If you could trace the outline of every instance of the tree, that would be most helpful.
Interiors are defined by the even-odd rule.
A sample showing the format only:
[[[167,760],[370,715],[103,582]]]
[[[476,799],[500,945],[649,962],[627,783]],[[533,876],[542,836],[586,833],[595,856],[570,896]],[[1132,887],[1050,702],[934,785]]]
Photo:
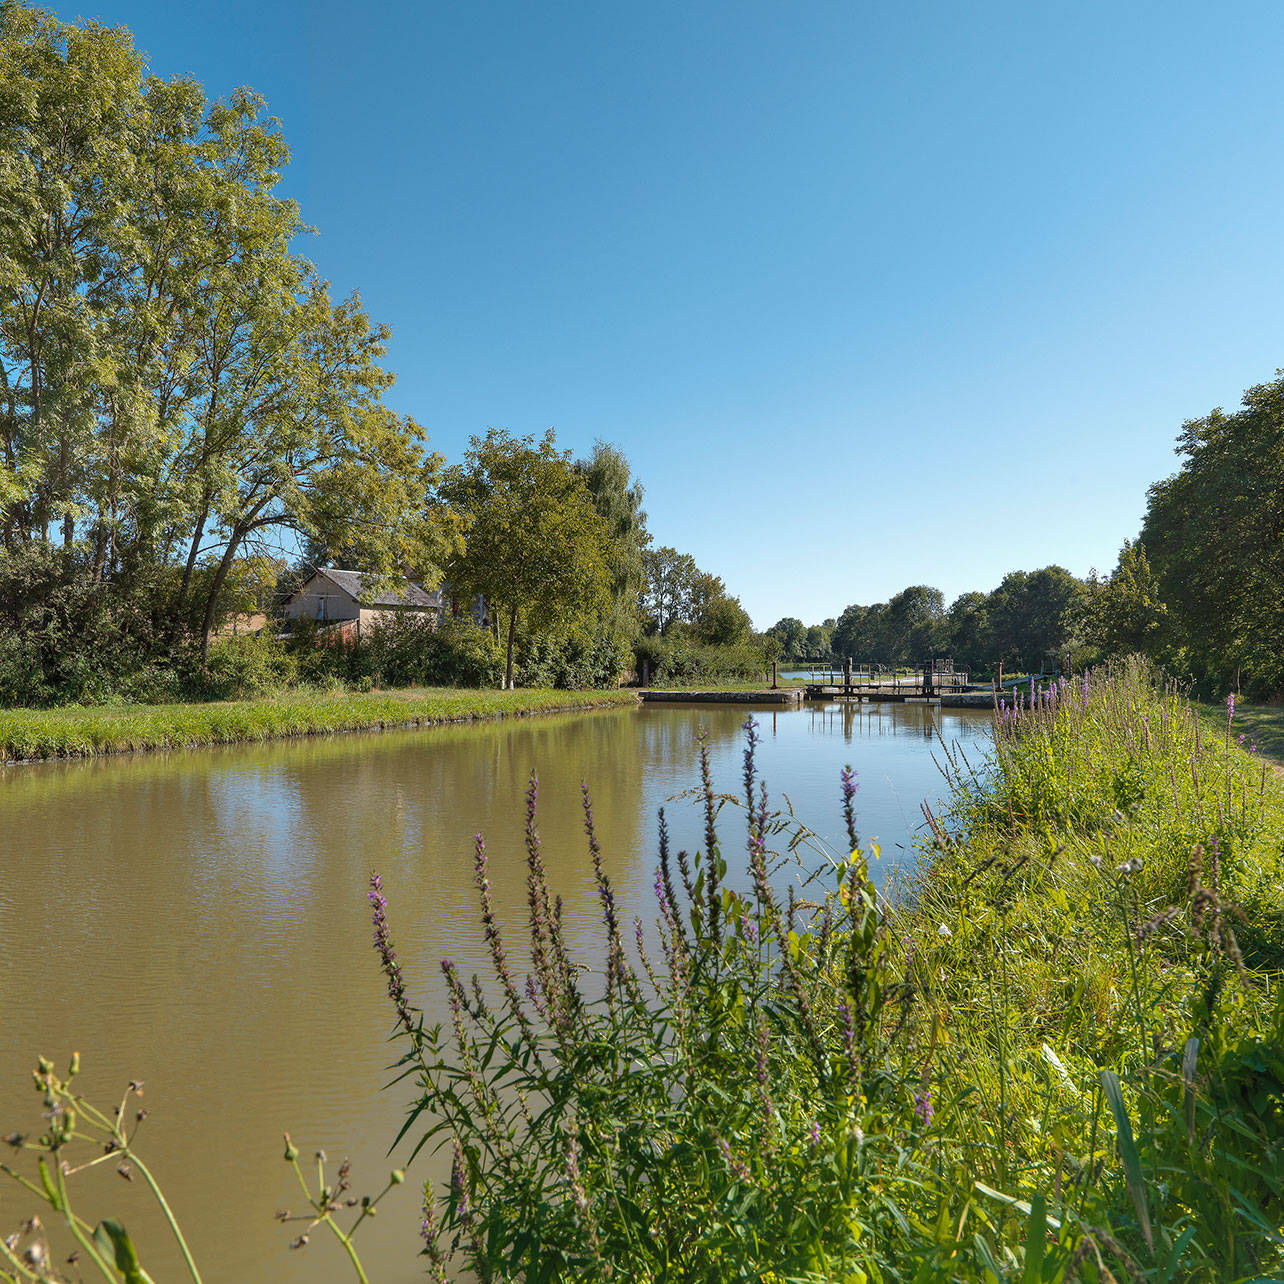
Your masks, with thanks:
[[[506,432],[489,429],[484,438],[473,437],[464,464],[449,468],[440,488],[440,499],[455,507],[466,523],[465,549],[450,560],[445,571],[452,588],[465,596],[484,595],[506,630],[505,688],[512,687],[515,640],[519,623],[535,631],[554,627],[575,628],[600,617],[609,607],[610,578],[606,551],[611,540],[607,524],[596,510],[584,479],[574,469],[568,452],[558,452],[551,429],[538,444],[532,437],[515,439]]]
[[[805,645],[805,653],[809,658],[824,659],[831,655],[832,637],[836,621],[829,620],[819,625],[809,626],[806,632]]]
[[[273,192],[289,155],[278,125],[248,89],[210,105],[194,80],[149,78],[126,30],[71,25],[10,0],[0,10],[0,261],[0,533],[10,553],[24,542],[61,539],[64,577],[84,575],[122,600],[142,583],[169,597],[170,641],[185,621],[199,634],[204,657],[232,568],[244,552],[273,553],[283,536],[360,549],[364,569],[392,576],[412,567],[431,583],[450,544],[450,525],[428,501],[442,461],[428,452],[419,426],[384,407],[386,329],[370,322],[355,296],[339,304],[291,243],[304,231],[296,205]],[[212,575],[194,575],[212,557]]]
[[[704,598],[698,608],[693,624],[697,638],[706,645],[729,646],[747,641],[753,632],[752,621],[737,598],[724,592]]]
[[[619,448],[598,439],[588,459],[575,461],[575,470],[584,480],[596,511],[606,524],[611,541],[608,559],[610,563],[613,631],[622,635],[632,634],[637,629],[640,599],[648,586],[644,555],[650,543],[646,513],[642,506],[644,488],[633,477],[627,458]]]
[[[1157,586],[1143,544],[1125,540],[1115,569],[1111,576],[1097,587],[1088,609],[1087,632],[1092,642],[1108,655],[1121,655],[1136,652],[1154,653],[1166,621],[1167,609],[1159,599]]]
[[[796,659],[802,652],[806,644],[806,630],[801,620],[794,617],[783,617],[774,624],[769,631],[779,639],[782,657],[786,660]]]
[[[1063,655],[1071,648],[1085,596],[1085,585],[1062,567],[1053,565],[1031,573],[1019,571],[1009,573],[989,597],[988,612],[993,623],[998,654],[996,658],[1029,671],[1039,671],[1046,657]]]
[[[917,585],[906,588],[891,598],[880,621],[883,653],[879,658],[886,662],[900,665],[921,663],[932,658],[941,648],[941,625],[944,615],[944,603],[941,591],[929,586]]]
[[[882,661],[881,625],[886,609],[885,603],[868,606],[852,604],[845,609],[837,620],[833,635],[833,652],[841,659],[851,658],[860,661]]]
[[[1264,697],[1284,692],[1284,600],[1278,588],[1284,580],[1284,374],[1281,370],[1274,381],[1246,390],[1239,411],[1228,414],[1219,408],[1184,425],[1176,449],[1183,462],[1178,473],[1150,487],[1148,506],[1140,537],[1153,571],[1159,598],[1167,607],[1172,646],[1181,653],[1174,658],[1207,686],[1223,689],[1238,682]]]
[[[970,669],[987,669],[997,662],[995,634],[990,616],[989,596],[980,592],[967,592],[959,596],[950,606],[945,624],[948,648],[957,665]]]
[[[676,621],[691,619],[692,600],[699,572],[693,557],[679,553],[672,547],[664,546],[643,552],[643,563],[646,575],[646,586],[643,596],[643,609],[651,629],[665,635]]]

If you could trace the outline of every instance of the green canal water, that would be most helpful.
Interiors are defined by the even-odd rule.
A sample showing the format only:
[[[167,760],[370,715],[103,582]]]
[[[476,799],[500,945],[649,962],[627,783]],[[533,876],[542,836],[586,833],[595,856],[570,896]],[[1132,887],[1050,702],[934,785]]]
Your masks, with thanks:
[[[327,1284],[351,1278],[337,1245],[316,1234],[304,1251],[287,1249],[297,1230],[274,1221],[276,1209],[302,1207],[279,1138],[288,1128],[302,1152],[352,1158],[354,1194],[375,1193],[405,1156],[386,1154],[402,1120],[408,1089],[381,1090],[397,1052],[370,935],[367,879],[378,868],[413,1002],[433,1021],[444,1015],[439,961],[450,956],[466,975],[486,966],[471,875],[474,833],[485,832],[498,910],[514,941],[524,913],[522,797],[532,767],[540,773],[540,823],[549,878],[563,896],[574,950],[590,961],[601,950],[596,899],[583,836],[578,784],[590,782],[602,846],[624,910],[651,920],[656,808],[666,806],[676,846],[698,846],[700,822],[692,802],[670,798],[697,783],[697,733],[708,730],[718,790],[739,791],[745,707],[654,705],[636,709],[0,769],[0,1132],[39,1130],[40,1099],[28,1076],[38,1054],[64,1065],[74,1049],[82,1054],[85,1095],[108,1106],[130,1079],[143,1081],[148,1114],[138,1144],[171,1199],[208,1284]],[[909,856],[922,800],[940,795],[939,746],[927,707],[913,705],[752,710],[763,738],[758,762],[777,803],[786,793],[798,816],[840,848],[839,770],[848,762],[857,770],[860,832],[883,848],[877,877]],[[417,1205],[423,1180],[441,1171],[423,1154],[357,1240],[372,1280],[400,1284],[420,1279]],[[115,1215],[134,1233],[158,1282],[187,1278],[140,1181],[124,1183],[108,1163],[82,1183],[81,1212],[92,1221]],[[943,739],[960,742],[974,763],[984,757],[988,714],[937,709]],[[0,1236],[40,1208],[8,1181],[0,1182]],[[723,817],[723,849],[733,867],[743,847],[739,814]]]

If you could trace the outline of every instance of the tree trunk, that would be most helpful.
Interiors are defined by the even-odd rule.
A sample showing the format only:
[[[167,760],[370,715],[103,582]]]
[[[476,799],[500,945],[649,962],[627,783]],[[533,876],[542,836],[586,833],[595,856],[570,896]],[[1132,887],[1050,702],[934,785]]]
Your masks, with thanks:
[[[183,611],[186,605],[192,577],[209,511],[209,498],[208,493],[204,498],[202,511],[194,532],[182,579],[179,597],[179,612]]]
[[[516,624],[518,611],[515,605],[510,610],[507,633],[506,666],[504,689],[513,689],[513,662]]]
[[[202,667],[208,664],[209,647],[220,593],[232,565],[236,552],[246,533],[246,529],[238,529],[233,531],[227,547],[218,567],[207,599],[202,626],[201,651]]]

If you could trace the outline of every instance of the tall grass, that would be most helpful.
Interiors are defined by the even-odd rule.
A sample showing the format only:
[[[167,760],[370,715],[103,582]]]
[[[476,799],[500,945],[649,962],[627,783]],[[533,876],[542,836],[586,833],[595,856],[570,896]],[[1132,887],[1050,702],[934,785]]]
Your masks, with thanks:
[[[267,740],[289,736],[431,724],[633,704],[637,693],[622,690],[582,691],[523,689],[505,691],[444,689],[369,693],[293,693],[257,700],[210,704],[169,704],[149,706],[0,710],[0,759],[14,761]]]

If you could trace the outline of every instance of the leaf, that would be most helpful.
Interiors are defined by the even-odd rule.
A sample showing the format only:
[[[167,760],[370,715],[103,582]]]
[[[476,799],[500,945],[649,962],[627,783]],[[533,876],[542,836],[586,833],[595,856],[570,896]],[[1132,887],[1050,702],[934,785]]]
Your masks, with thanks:
[[[1117,1125],[1117,1139],[1120,1156],[1124,1166],[1126,1180],[1145,1239],[1153,1255],[1154,1247],[1148,1207],[1147,1189],[1121,1087],[1117,1075],[1110,1070],[1101,1070],[1100,1078]]]
[[[1195,1079],[1198,1052],[1200,1040],[1193,1037],[1186,1041],[1183,1055],[1181,1070],[1184,1087],[1183,1095],[1188,1142],[1193,1144],[1194,1136],[1194,1121],[1195,1099],[1194,1095]]]
[[[1057,1054],[1045,1041],[1041,1046],[1044,1059],[1057,1071],[1065,1086],[1073,1091],[1075,1086],[1066,1067]]]
[[[1007,1195],[992,1188],[979,1181],[973,1181],[973,1187],[981,1193],[991,1198],[996,1199],[1020,1212],[1030,1216],[1034,1210],[1031,1202]],[[1047,1213],[1045,1204],[1044,1218],[1046,1225],[1060,1231],[1062,1223],[1060,1219]]]
[[[1022,1284],[1041,1284],[1047,1228],[1046,1215],[1046,1197],[1041,1192],[1032,1199],[1028,1226]]]
[[[121,1273],[126,1284],[152,1284],[150,1278],[142,1269],[130,1237],[121,1223],[113,1219],[105,1219],[98,1224],[93,1233],[94,1243],[105,1260],[115,1265]]]

